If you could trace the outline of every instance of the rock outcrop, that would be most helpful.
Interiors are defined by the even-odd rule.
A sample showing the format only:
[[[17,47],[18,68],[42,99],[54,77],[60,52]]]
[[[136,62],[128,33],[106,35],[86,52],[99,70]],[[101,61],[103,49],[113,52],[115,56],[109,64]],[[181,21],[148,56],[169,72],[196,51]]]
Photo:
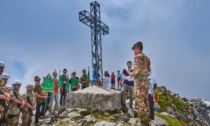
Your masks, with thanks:
[[[67,108],[91,108],[91,110],[111,110],[109,111],[117,110],[121,109],[121,98],[120,91],[113,90],[111,89],[107,89],[103,87],[97,86],[93,86],[86,88],[82,90],[73,92],[69,94],[68,93],[67,100],[67,104],[66,102]]]

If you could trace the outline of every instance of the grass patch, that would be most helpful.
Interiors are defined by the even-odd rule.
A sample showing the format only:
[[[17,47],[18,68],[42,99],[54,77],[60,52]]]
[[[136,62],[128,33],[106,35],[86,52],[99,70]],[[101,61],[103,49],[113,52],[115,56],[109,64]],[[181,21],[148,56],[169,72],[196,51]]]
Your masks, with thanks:
[[[157,112],[155,112],[155,116],[156,115],[164,119],[168,122],[169,126],[185,126],[187,125],[183,122],[180,122],[180,121],[171,117],[167,115],[163,115]]]
[[[59,126],[68,126],[68,123],[66,122],[62,122],[62,120],[59,124]]]

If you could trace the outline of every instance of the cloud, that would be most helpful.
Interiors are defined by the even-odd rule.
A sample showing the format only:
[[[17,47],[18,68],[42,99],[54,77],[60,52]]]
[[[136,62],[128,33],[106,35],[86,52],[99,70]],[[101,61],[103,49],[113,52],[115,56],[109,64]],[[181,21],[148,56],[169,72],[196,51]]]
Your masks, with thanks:
[[[152,70],[160,85],[164,85],[174,92],[179,92],[181,96],[192,97],[200,97],[210,99],[207,94],[209,88],[208,75],[210,60],[209,56],[210,38],[208,34],[210,31],[210,26],[208,22],[210,21],[209,6],[209,1],[202,1],[191,0],[174,1],[158,0],[154,1],[130,0],[103,1],[99,1],[101,8],[101,20],[110,27],[110,34],[102,36],[103,48],[103,64],[104,70],[109,70],[110,72],[115,72],[124,68],[128,60],[133,61],[134,54],[131,49],[132,45],[137,41],[143,41],[144,45],[144,53],[150,57],[152,62]],[[49,0],[40,2],[35,0],[31,3],[26,1],[21,4],[17,2],[10,4],[7,2],[1,3],[0,14],[3,20],[0,20],[0,60],[3,60],[7,65],[5,72],[9,73],[11,77],[9,83],[11,83],[16,79],[21,79],[24,83],[33,82],[34,76],[37,75],[44,76],[48,73],[52,73],[55,68],[58,71],[63,69],[64,67],[68,69],[69,73],[76,70],[79,77],[81,74],[81,70],[91,65],[91,53],[90,28],[79,21],[79,11],[86,10],[90,11],[89,5],[90,1],[75,0],[71,1],[61,1]],[[20,66],[13,68],[16,61]],[[17,69],[21,69],[19,73]]]

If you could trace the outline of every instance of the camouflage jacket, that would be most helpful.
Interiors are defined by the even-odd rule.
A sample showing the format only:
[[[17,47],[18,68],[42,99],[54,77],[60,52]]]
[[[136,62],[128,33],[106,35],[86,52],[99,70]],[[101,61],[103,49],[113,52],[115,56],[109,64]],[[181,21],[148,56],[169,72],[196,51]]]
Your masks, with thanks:
[[[0,89],[3,94],[8,93],[9,93],[9,88],[4,85],[2,85],[1,84]],[[3,112],[4,110],[4,108],[1,104],[0,106],[0,112]]]
[[[134,62],[134,71],[137,70],[139,70],[139,72],[135,77],[136,80],[142,80],[144,76],[148,77],[151,70],[150,67],[150,60],[147,56],[142,53],[138,53],[140,54],[135,55]]]
[[[29,97],[31,104],[32,102],[32,107],[35,103],[35,96],[33,92],[31,91],[32,92],[28,91],[26,93],[22,95],[22,98],[23,100],[28,102],[27,99]],[[26,107],[23,108],[24,112],[28,112],[28,107],[24,106]]]
[[[11,104],[10,109],[8,111],[8,115],[17,115],[21,112],[20,111],[18,107],[18,104],[13,101],[16,99],[16,98],[14,94],[14,93],[13,89],[11,92],[10,90],[10,94],[11,100],[10,99]],[[23,100],[20,93],[18,91],[17,93],[17,97],[21,100]]]

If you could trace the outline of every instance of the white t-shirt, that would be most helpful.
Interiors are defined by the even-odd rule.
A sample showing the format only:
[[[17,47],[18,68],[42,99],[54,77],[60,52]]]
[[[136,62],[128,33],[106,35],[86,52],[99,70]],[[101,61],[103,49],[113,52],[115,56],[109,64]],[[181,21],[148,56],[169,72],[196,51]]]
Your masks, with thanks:
[[[110,89],[111,88],[109,82],[110,78],[109,80],[109,77],[104,77],[103,79],[103,83],[106,88]]]
[[[152,87],[153,90],[154,88],[154,84],[157,84],[157,80],[155,78],[155,76],[154,78],[151,74],[148,78],[150,83]],[[151,89],[152,88],[150,88],[148,93],[151,94],[152,94]]]

